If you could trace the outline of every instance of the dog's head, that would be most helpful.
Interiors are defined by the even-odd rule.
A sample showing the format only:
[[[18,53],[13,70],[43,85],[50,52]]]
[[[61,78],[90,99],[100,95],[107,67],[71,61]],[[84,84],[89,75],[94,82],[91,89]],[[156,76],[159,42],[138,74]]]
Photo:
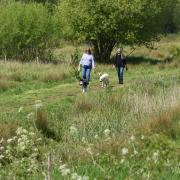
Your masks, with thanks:
[[[88,84],[88,83],[85,79],[81,78],[79,80],[79,85],[82,86],[87,86]]]

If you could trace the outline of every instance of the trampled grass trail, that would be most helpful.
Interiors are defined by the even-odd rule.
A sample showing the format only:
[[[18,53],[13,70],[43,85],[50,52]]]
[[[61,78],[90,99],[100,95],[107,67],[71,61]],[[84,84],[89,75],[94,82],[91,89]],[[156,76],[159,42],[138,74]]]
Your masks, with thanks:
[[[34,104],[35,100],[40,100],[42,101],[44,105],[51,103],[60,103],[63,98],[70,97],[82,96],[84,95],[80,90],[79,82],[76,80],[72,81],[74,82],[65,82],[64,84],[60,83],[49,87],[40,88],[31,90],[27,90],[19,94],[14,94],[14,93],[6,95],[3,94],[5,93],[0,94],[0,112],[16,112],[21,107],[26,107],[27,109],[31,109]],[[132,66],[129,71],[123,72],[125,73],[124,78],[125,83],[122,85],[117,84],[117,76],[115,70],[109,69],[110,79],[110,83],[109,88],[105,89],[104,89],[100,87],[99,78],[96,72],[94,75],[92,72],[92,79],[87,93],[84,93],[90,95],[97,92],[101,91],[105,91],[109,89],[114,91],[118,91],[123,88],[124,89],[131,85],[135,82],[144,77],[150,77],[154,78],[159,77],[170,77],[177,76],[178,74],[178,70],[176,69],[172,70],[164,70],[158,71],[156,67],[151,68],[135,67]]]

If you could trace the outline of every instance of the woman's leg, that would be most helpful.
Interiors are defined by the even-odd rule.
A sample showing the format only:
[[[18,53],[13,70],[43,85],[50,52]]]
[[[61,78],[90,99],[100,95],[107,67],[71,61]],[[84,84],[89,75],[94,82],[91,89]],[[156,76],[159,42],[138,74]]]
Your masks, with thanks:
[[[86,70],[86,79],[87,83],[89,83],[91,70],[91,67],[88,67]]]
[[[119,83],[122,84],[123,84],[123,70],[124,68],[123,67],[119,67]]]
[[[85,79],[86,79],[86,67],[84,66],[82,66],[82,78]]]

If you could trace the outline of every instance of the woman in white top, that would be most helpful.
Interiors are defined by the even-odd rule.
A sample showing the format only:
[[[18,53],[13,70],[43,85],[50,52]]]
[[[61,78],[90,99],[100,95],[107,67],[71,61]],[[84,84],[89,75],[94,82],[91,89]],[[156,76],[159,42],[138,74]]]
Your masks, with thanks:
[[[91,51],[89,47],[88,50],[87,48],[81,59],[79,64],[79,68],[78,68],[80,72],[80,68],[82,65],[82,78],[86,80],[87,83],[89,83],[91,70],[93,67],[93,69],[95,68],[94,63],[94,58],[92,54],[91,55]]]

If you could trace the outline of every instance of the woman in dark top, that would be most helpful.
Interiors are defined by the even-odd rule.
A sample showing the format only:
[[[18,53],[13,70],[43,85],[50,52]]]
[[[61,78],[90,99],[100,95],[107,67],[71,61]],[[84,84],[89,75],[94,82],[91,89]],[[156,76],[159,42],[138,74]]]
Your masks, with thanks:
[[[123,54],[123,49],[121,48],[120,47],[117,51],[114,61],[114,66],[116,67],[118,75],[119,84],[123,84],[123,73],[125,67],[127,71],[128,69],[127,65],[126,60]]]

